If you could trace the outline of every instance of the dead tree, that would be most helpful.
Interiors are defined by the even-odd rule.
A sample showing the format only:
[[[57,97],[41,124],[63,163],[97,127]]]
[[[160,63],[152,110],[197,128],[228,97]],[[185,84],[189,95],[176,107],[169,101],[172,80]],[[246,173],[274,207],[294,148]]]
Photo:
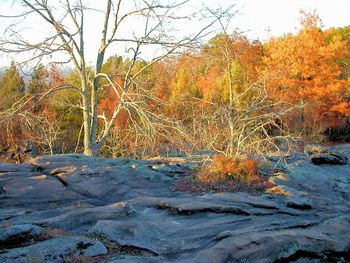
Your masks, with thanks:
[[[41,40],[35,41],[25,35],[26,31],[18,28],[21,23],[13,23],[6,31],[0,41],[0,51],[8,53],[23,54],[32,54],[22,62],[39,61],[50,58],[68,58],[61,62],[71,63],[79,74],[81,86],[76,87],[69,83],[58,87],[53,87],[50,91],[39,95],[43,97],[62,89],[73,89],[79,92],[81,99],[81,107],[83,118],[83,134],[84,154],[92,156],[97,154],[109,135],[114,123],[122,109],[132,110],[148,122],[148,115],[130,95],[130,87],[136,84],[138,77],[156,62],[184,48],[191,47],[198,45],[199,41],[212,32],[213,27],[225,16],[230,16],[232,6],[225,9],[218,9],[214,16],[208,16],[203,19],[200,27],[195,26],[193,32],[185,36],[175,37],[170,35],[171,30],[168,25],[181,22],[184,27],[192,20],[200,17],[200,12],[193,11],[190,0],[172,0],[168,1],[152,0],[114,0],[94,1],[94,5],[100,5],[102,1],[105,6],[102,11],[93,5],[93,1],[75,0],[63,0],[59,1],[47,0],[14,0],[12,4],[21,9],[21,14],[0,15],[2,19],[14,19],[26,18],[25,22],[32,21],[39,21],[41,25],[50,30],[51,35],[43,35]],[[129,69],[121,76],[123,80],[122,85],[116,82],[101,70],[108,50],[122,45],[128,49],[130,60]],[[87,36],[92,30],[86,24],[92,12],[99,15],[103,21],[98,50],[95,56],[93,81],[86,70],[89,65],[87,60],[86,47]],[[97,92],[108,82],[118,96],[119,102],[116,106],[111,117],[107,118],[104,114],[98,114],[99,97]],[[144,47],[157,46],[159,51],[144,67],[136,69],[137,61],[141,59],[141,52]],[[130,34],[124,35],[125,29],[132,29],[137,26]],[[23,100],[13,111],[18,112],[23,104]],[[99,123],[99,119],[103,120],[103,128]],[[41,30],[37,29],[36,35]],[[192,10],[190,15],[188,10]]]

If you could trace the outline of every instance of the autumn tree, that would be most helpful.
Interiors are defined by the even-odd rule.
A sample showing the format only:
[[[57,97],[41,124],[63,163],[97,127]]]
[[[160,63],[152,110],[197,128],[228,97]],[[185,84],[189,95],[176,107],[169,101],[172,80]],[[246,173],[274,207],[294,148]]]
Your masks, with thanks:
[[[270,109],[275,103],[268,99],[264,84],[258,82],[258,69],[262,66],[263,48],[259,41],[251,41],[237,33],[230,35],[224,33],[218,35],[214,38],[197,53],[183,54],[178,59],[178,65],[171,67],[176,70],[173,78],[168,86],[170,107],[174,115],[182,121],[187,135],[191,143],[201,149],[206,148],[214,149],[229,156],[236,156],[249,153],[260,153],[279,149],[277,143],[285,142],[289,139],[283,135],[282,130],[276,122],[280,120],[279,114],[285,109],[275,112]],[[282,133],[271,135],[268,131],[269,127],[273,127]]]
[[[172,115],[173,117],[177,119],[185,122],[190,121],[193,116],[191,111],[194,106],[193,98],[199,98],[200,94],[198,88],[196,84],[196,79],[198,75],[198,68],[200,65],[200,60],[198,56],[187,53],[184,53],[179,56],[176,63],[171,70],[174,74],[170,80],[167,86],[168,97],[167,110],[166,108],[167,113]]]
[[[218,140],[217,150],[223,151],[227,155],[234,156],[253,151],[250,145],[255,144],[256,149],[262,149],[258,147],[259,141],[264,142],[263,136],[258,136],[259,133],[264,134],[261,129],[263,121],[267,123],[274,120],[269,120],[270,115],[263,111],[267,105],[263,105],[264,101],[264,87],[257,82],[257,70],[262,61],[262,46],[260,42],[256,41],[251,41],[240,34],[235,32],[229,36],[223,27],[223,33],[218,35],[210,41],[203,49],[201,56],[205,66],[197,83],[200,91],[205,102],[211,104],[219,123],[222,136]]]
[[[19,99],[23,96],[25,87],[25,83],[19,71],[14,62],[11,62],[11,65],[7,68],[3,74],[0,79],[0,112],[4,111],[8,109]],[[0,118],[0,127],[2,131],[0,135],[0,147],[7,147],[12,144],[15,144],[18,140],[18,138],[22,138],[22,134],[19,121],[11,122],[11,123]]]
[[[339,38],[347,43],[347,50],[350,50],[350,26],[344,26],[346,27],[335,28],[331,28],[325,31],[325,33],[327,37],[327,41],[330,42],[335,38]],[[342,73],[340,79],[345,79],[349,78],[350,74],[350,56],[346,56],[342,58],[337,62],[342,66]]]
[[[319,17],[314,13],[308,13],[302,12],[303,16],[301,20],[302,28],[296,35],[289,34],[284,36],[271,39],[265,46],[264,67],[262,71],[262,75],[268,86],[269,94],[277,101],[286,101],[294,104],[299,103],[301,106],[301,110],[295,111],[289,124],[298,130],[300,129],[307,133],[315,129],[319,131],[321,125],[335,125],[343,115],[349,115],[349,105],[347,97],[349,86],[349,80],[341,77],[343,70],[343,65],[339,62],[350,55],[346,42],[339,35],[335,34],[331,36],[321,30],[319,23]],[[299,123],[302,127],[295,127]]]
[[[12,118],[0,118],[0,123],[3,130],[1,142],[5,148],[10,148],[14,152],[21,152],[23,145],[26,142],[36,148],[36,153],[53,153],[56,143],[61,132],[59,130],[58,117],[52,105],[47,101],[38,104],[38,97],[33,98],[23,110]],[[31,77],[28,81],[27,86],[13,62],[10,67],[6,71],[4,77],[1,81],[4,86],[3,96],[0,96],[4,99],[2,112],[5,112],[15,106],[18,100],[23,99],[24,94],[34,94],[37,92],[47,92],[50,88],[51,84],[49,72],[42,64],[32,70]]]
[[[174,59],[170,58],[167,59],[159,62],[155,64],[154,64],[152,72],[153,72],[153,76],[154,82],[153,87],[155,95],[156,93],[157,98],[162,99],[160,100],[165,101],[169,100],[171,91],[170,90],[169,85],[170,87],[170,83],[174,78],[175,73],[176,75],[175,65],[177,64],[177,60],[173,58]]]
[[[257,70],[260,66],[262,62],[262,44],[258,41],[251,41],[246,37],[236,32],[231,35],[225,34],[221,34],[210,40],[208,44],[203,48],[202,56],[207,65],[206,72],[210,74],[217,73],[217,80],[216,87],[219,97],[218,99],[227,102],[231,101],[233,103],[234,98],[238,98],[239,94],[243,93],[246,87],[258,81],[257,74]],[[241,102],[245,100],[244,99],[234,101],[237,105]],[[201,89],[209,91],[209,88]],[[206,97],[204,91],[202,96]]]
[[[86,55],[86,36],[93,31],[87,26],[86,22],[89,15],[95,8],[91,3],[82,0],[78,1],[68,0],[62,1],[32,0],[18,0],[23,12],[19,14],[14,14],[6,17],[39,20],[48,27],[48,34],[42,36],[42,40],[29,39],[20,34],[25,31],[18,29],[19,23],[15,23],[5,32],[10,32],[3,37],[0,42],[2,52],[9,52],[24,53],[33,52],[29,60],[40,59],[61,54],[65,60],[60,59],[60,62],[68,61],[72,63],[80,79],[80,85],[76,86],[69,82],[52,89],[51,93],[58,90],[67,89],[75,90],[81,98],[81,110],[83,118],[83,133],[84,155],[96,155],[107,140],[114,123],[122,109],[128,109],[132,108],[140,120],[148,121],[147,114],[130,96],[130,87],[141,87],[137,84],[139,76],[155,63],[182,48],[192,46],[209,33],[209,29],[224,16],[230,13],[230,9],[217,11],[215,16],[206,16],[206,24],[185,36],[175,37],[168,34],[173,31],[166,26],[179,21],[188,21],[195,16],[189,7],[190,1],[170,1],[165,4],[158,0],[142,1],[106,0],[104,11],[96,14],[103,14],[99,47],[96,53],[92,77],[88,73],[88,63]],[[102,72],[102,67],[106,57],[106,52],[114,47],[120,46],[129,52],[130,61],[128,69],[122,77],[122,85],[116,82],[106,74]],[[98,113],[99,97],[99,91],[102,87],[102,80],[107,81],[112,87],[114,92],[119,98],[119,103],[114,109],[111,118],[106,118]],[[144,47],[155,46],[159,50],[151,61],[143,66],[138,67]],[[103,118],[104,127],[99,126],[99,117]],[[131,27],[132,23],[138,23],[139,27]]]
[[[28,92],[31,93],[38,93],[48,88],[49,84],[49,78],[48,80],[49,75],[49,71],[45,68],[43,64],[40,64],[32,70],[31,78],[28,85]]]
[[[40,97],[34,96],[32,101],[28,105],[28,107],[24,113],[25,114],[20,114],[21,119],[27,123],[27,125],[23,127],[28,135],[28,137],[32,142],[36,144],[39,153],[44,154],[54,154],[57,150],[59,142],[63,133],[69,129],[65,128],[62,128],[62,120],[64,116],[58,112],[53,96],[44,101],[40,101]],[[63,80],[57,68],[53,64],[48,70],[43,64],[39,64],[32,70],[30,79],[25,93],[34,94],[49,92],[52,87],[55,86]],[[71,122],[69,127],[73,128],[74,127]]]

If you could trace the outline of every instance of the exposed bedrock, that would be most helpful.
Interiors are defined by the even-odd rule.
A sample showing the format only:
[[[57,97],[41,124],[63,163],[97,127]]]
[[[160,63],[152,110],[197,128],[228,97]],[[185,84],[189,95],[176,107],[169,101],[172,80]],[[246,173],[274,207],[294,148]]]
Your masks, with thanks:
[[[90,158],[79,155],[47,156],[36,158],[25,164],[0,164],[0,262],[72,262],[89,257],[97,262],[307,262],[350,262],[350,165],[314,165],[309,156],[299,153],[289,157],[287,164],[282,162],[284,174],[271,175],[269,180],[276,185],[265,194],[256,196],[245,193],[186,193],[173,191],[174,182],[180,178],[191,174],[193,170],[201,164],[199,158],[179,160],[172,162],[144,161],[124,159],[108,159]],[[348,145],[337,146],[337,152],[341,152],[342,159],[349,158]]]

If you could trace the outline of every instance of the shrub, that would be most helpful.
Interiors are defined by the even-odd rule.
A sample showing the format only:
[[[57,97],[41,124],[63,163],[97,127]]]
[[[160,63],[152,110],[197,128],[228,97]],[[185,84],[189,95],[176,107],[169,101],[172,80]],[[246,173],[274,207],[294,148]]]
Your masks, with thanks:
[[[233,180],[246,183],[259,180],[258,169],[258,165],[257,161],[250,159],[246,157],[227,157],[223,155],[215,155],[211,164],[202,167],[195,178],[200,182],[209,184],[213,183],[217,183],[229,180]]]

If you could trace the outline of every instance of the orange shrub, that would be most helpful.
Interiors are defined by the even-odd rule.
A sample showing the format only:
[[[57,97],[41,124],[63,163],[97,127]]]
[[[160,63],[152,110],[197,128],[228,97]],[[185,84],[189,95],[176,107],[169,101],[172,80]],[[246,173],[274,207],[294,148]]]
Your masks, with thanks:
[[[215,155],[211,164],[206,166],[203,166],[196,176],[197,180],[203,183],[213,183],[220,182],[228,180],[236,180],[242,182],[248,182],[257,180],[259,178],[258,173],[258,163],[254,160],[250,159],[246,157],[239,157],[233,158],[222,155]]]
[[[234,160],[223,155],[215,155],[213,161],[213,162],[210,167],[211,172],[218,173],[229,174],[233,174],[236,172],[237,168],[237,167],[234,162]]]

